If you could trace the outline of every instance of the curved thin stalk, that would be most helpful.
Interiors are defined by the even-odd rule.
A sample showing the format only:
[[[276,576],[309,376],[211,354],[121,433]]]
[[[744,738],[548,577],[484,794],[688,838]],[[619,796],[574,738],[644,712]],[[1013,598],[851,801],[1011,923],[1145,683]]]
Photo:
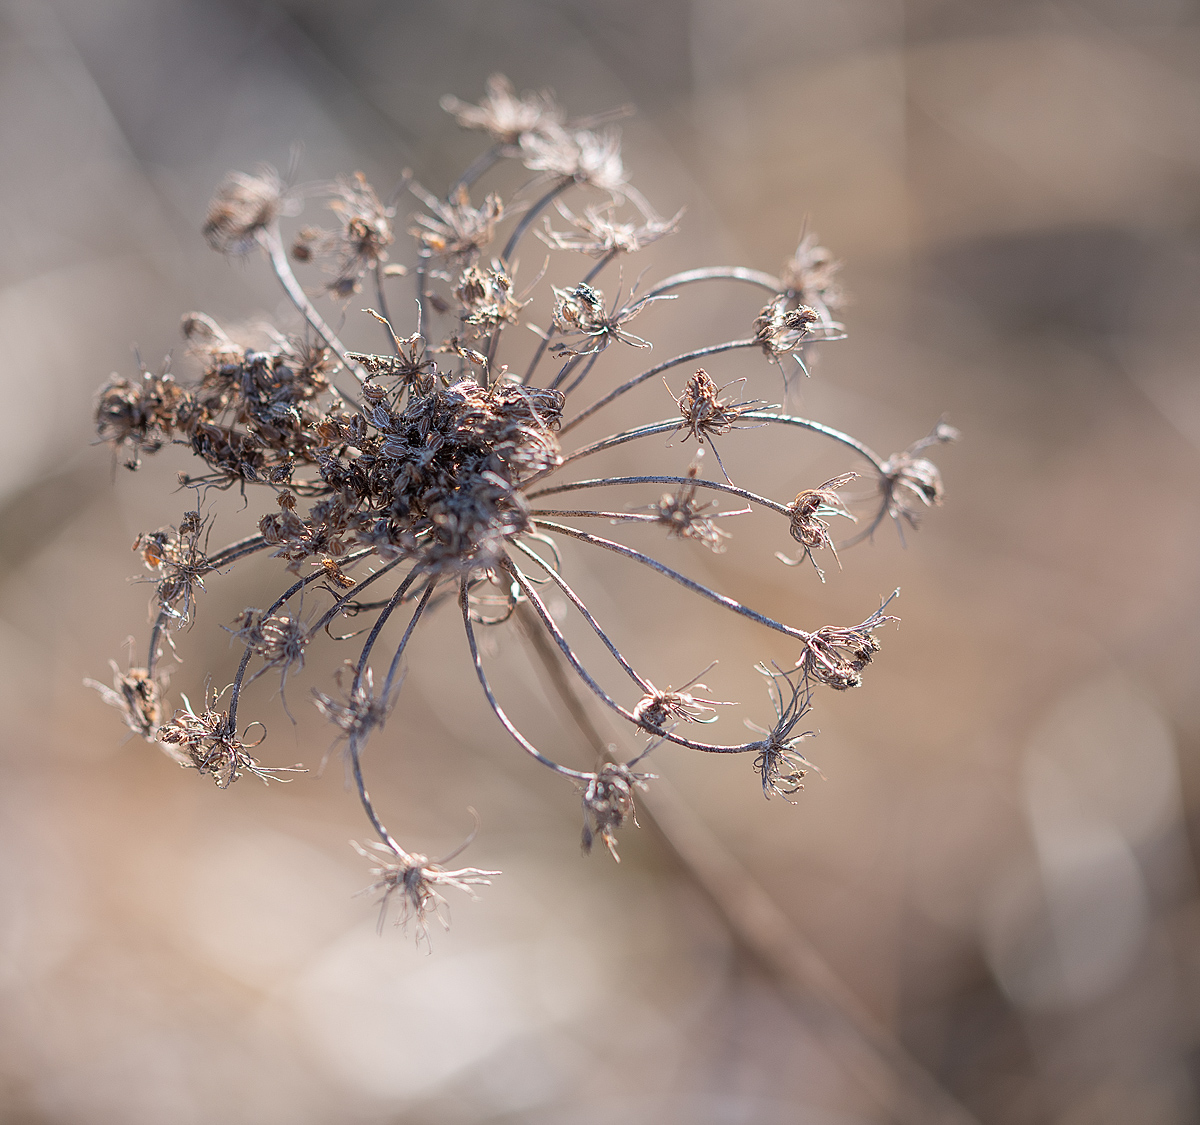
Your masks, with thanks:
[[[250,646],[246,644],[232,685],[230,705],[230,727],[236,726],[236,715],[241,691],[245,682],[245,673],[253,653]],[[271,616],[297,593],[312,583],[327,577],[323,570],[318,570],[300,579],[274,601],[261,615],[264,620]],[[372,549],[366,549],[361,552],[347,557],[347,562],[356,561],[372,553]],[[322,626],[316,625],[310,632],[314,632]],[[355,586],[355,592],[364,584],[360,583]]]
[[[297,279],[288,261],[277,225],[273,224],[262,230],[260,237],[268,253],[274,272],[290,299],[312,328],[325,342],[360,383],[365,381],[365,376],[359,366],[349,359],[346,348],[314,306]]]
[[[390,327],[391,319],[384,290],[384,283],[383,268],[380,261],[376,260],[373,271],[378,310],[385,322],[382,326],[388,337],[388,344],[394,354],[399,354],[399,346]]]
[[[797,639],[806,644],[812,638],[812,634],[784,624],[757,612],[737,601],[697,582],[651,557],[619,543],[601,538],[568,526],[547,521],[537,521],[538,526],[617,553],[640,563],[675,581],[690,590],[729,610],[774,630]]]
[[[739,417],[771,423],[794,426],[827,436],[856,451],[872,464],[879,474],[884,475],[884,460],[863,443],[840,431],[817,422],[795,416],[765,411],[748,411]]]
[[[589,674],[578,659],[532,585],[516,565],[509,560],[505,566],[537,613],[542,623],[574,670],[592,692],[611,709],[642,732],[694,750],[711,753],[744,753],[761,749],[766,745],[762,740],[736,745],[709,744],[696,741],[663,729],[645,724],[610,697]]]
[[[591,774],[571,769],[553,761],[541,753],[513,724],[498,703],[485,674],[470,617],[467,579],[461,580],[459,600],[467,638],[476,673],[490,706],[503,726],[513,738],[531,757],[559,774],[583,781],[591,780]]]
[[[649,290],[646,295],[652,296],[696,282],[711,280],[729,280],[746,282],[764,289],[777,295],[786,291],[780,280],[774,276],[761,271],[740,267],[710,267],[690,270],[673,275],[660,282]]]
[[[511,263],[512,256],[521,239],[538,216],[551,202],[575,183],[574,176],[568,176],[561,180],[533,204],[522,217],[510,236],[500,256],[500,260],[507,268]]]
[[[478,179],[505,156],[507,151],[512,147],[501,142],[495,144],[475,158],[472,162],[453,184],[447,194],[447,198],[452,198],[459,189],[464,188],[470,189]]]
[[[589,488],[626,484],[666,484],[689,485],[728,493],[781,514],[790,516],[791,510],[789,506],[728,483],[675,475],[645,475],[637,476],[598,478],[552,486],[524,494],[527,500],[531,500],[554,494]]]
[[[566,582],[554,567],[526,545],[514,539],[511,544],[540,566],[585,619],[616,660],[644,693],[652,690],[650,682],[639,675],[604,631],[583,601]]]
[[[630,380],[595,402],[562,426],[559,433],[565,433],[625,393],[649,379],[673,367],[691,360],[740,348],[757,346],[758,342],[754,337],[705,347],[681,354],[653,367]]]

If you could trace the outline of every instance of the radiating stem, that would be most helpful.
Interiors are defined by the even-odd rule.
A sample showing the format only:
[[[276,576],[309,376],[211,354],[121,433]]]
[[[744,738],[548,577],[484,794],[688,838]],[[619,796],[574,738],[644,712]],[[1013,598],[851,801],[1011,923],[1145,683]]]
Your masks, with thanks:
[[[591,774],[570,769],[546,757],[517,729],[500,706],[491,688],[484,671],[470,616],[469,595],[467,578],[460,582],[460,604],[467,638],[477,676],[490,706],[501,723],[512,737],[530,756],[557,773],[582,781],[590,780]]]
[[[757,346],[758,342],[754,337],[705,347],[681,354],[653,367],[630,380],[595,402],[562,426],[560,432],[565,433],[625,393],[651,378],[688,361],[741,348]]]
[[[272,224],[261,231],[260,236],[267,250],[274,272],[288,296],[316,333],[337,356],[346,368],[361,382],[365,381],[365,375],[356,363],[350,360],[345,347],[314,306],[297,279],[288,261],[277,224]]]
[[[538,526],[566,535],[592,545],[598,546],[643,564],[694,592],[733,612],[806,643],[811,639],[812,634],[784,624],[757,612],[729,597],[721,594],[693,580],[653,558],[617,542],[604,539],[565,525],[539,520]]]

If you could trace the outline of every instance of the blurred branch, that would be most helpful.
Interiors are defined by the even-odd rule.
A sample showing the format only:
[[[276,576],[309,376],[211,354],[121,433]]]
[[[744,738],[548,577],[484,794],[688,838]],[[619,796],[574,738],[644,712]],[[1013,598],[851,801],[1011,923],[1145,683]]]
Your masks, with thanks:
[[[875,1097],[898,1125],[979,1125],[978,1120],[934,1079],[865,1007],[763,887],[729,851],[666,779],[660,777],[639,797],[646,826],[674,858],[682,875],[708,898],[738,948],[770,978],[808,1024],[822,1034],[823,1042],[846,1071]],[[516,619],[539,659],[544,677],[591,746],[605,760],[612,761],[610,742],[565,669],[563,659],[528,602],[518,604]]]

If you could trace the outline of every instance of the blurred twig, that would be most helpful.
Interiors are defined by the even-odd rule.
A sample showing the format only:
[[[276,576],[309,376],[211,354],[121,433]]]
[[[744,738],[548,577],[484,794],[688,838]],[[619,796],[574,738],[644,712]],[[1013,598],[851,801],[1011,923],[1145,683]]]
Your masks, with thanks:
[[[898,1125],[979,1125],[978,1120],[934,1079],[863,1005],[751,873],[724,846],[665,778],[659,778],[638,798],[644,811],[642,820],[675,859],[681,872],[711,903],[737,945],[778,987],[822,1037],[825,1045],[849,1074],[872,1093]],[[611,762],[610,742],[563,666],[563,658],[527,602],[517,606],[517,621],[536,653],[545,678],[568,713],[599,756]]]

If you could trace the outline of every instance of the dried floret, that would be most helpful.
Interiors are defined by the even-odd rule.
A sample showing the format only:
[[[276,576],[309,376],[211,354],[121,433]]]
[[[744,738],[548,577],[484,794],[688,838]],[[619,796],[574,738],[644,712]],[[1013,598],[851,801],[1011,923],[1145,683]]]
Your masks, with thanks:
[[[253,175],[236,171],[230,172],[222,182],[210,204],[203,231],[211,246],[218,251],[233,255],[246,254],[258,244],[260,233],[272,225],[283,211],[291,209],[286,205],[285,186],[275,169],[263,163]]]
[[[654,779],[655,775],[635,772],[627,764],[607,763],[596,773],[589,776],[584,786],[582,796],[584,819],[582,846],[584,852],[589,853],[597,837],[603,842],[616,862],[620,862],[615,833],[630,819],[637,827],[634,793],[635,789],[646,790],[648,781]]]

